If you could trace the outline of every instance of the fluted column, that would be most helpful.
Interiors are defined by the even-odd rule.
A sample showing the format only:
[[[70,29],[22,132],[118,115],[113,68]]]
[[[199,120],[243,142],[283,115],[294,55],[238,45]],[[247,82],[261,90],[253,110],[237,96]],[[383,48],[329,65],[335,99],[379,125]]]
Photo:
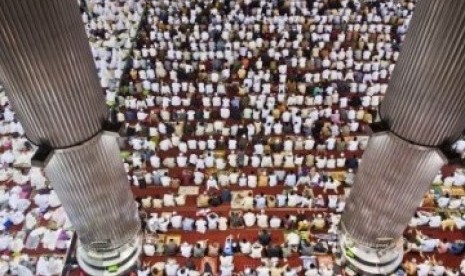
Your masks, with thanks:
[[[351,252],[347,260],[363,271],[374,274],[391,272],[401,260],[402,246],[399,242],[405,228],[429,187],[437,172],[448,161],[438,147],[453,142],[459,137],[465,126],[465,79],[462,72],[465,65],[465,15],[465,1],[443,0],[423,0],[418,2],[413,16],[385,97],[380,108],[381,120],[388,126],[385,132],[377,133],[370,140],[368,147],[363,156],[361,165],[356,177],[355,184],[348,199],[345,212],[342,217],[341,224],[344,252]]]
[[[464,91],[465,79],[463,72],[465,65],[465,15],[465,1],[443,0],[425,0],[418,3],[405,39],[401,48],[401,52],[380,109],[382,119],[387,121],[390,126],[392,132],[416,144],[431,146],[437,146],[445,142],[452,142],[458,139],[465,126],[465,95]]]
[[[112,241],[112,247],[118,247],[132,239],[139,228],[137,207],[128,190],[127,177],[122,164],[117,141],[114,137],[106,135],[98,135],[83,144],[68,149],[56,150],[53,156],[45,169],[46,174],[63,204],[73,206],[65,210],[73,223],[83,244],[89,245],[96,241],[104,241],[108,239]]]
[[[0,77],[3,81],[10,101],[13,106],[29,140],[36,145],[46,142],[53,147],[69,147],[88,139],[99,132],[107,112],[103,92],[99,84],[97,73],[76,1],[70,0],[61,1],[45,0],[37,1],[17,0],[2,0],[0,7]]]
[[[408,143],[390,132],[381,132],[373,135],[363,156],[360,168],[357,173],[354,186],[350,193],[343,218],[343,224],[346,230],[353,239],[367,246],[377,246],[385,243],[386,238],[398,239],[402,234],[407,224],[418,207],[421,199],[429,189],[431,183],[438,171],[447,161],[440,151],[433,148],[424,147]]]
[[[39,146],[45,146],[53,150],[45,171],[62,203],[85,251],[102,251],[110,252],[119,248],[127,248],[128,243],[133,244],[137,237],[140,225],[137,213],[137,208],[131,193],[115,137],[104,135],[102,127],[107,115],[103,91],[100,87],[92,55],[76,0],[42,0],[38,1],[18,0],[1,0],[0,9],[0,79],[4,84],[8,97],[29,140]],[[91,263],[92,267],[117,264],[116,262],[104,263],[102,259],[109,260],[108,253],[106,257]],[[132,255],[138,250],[130,250]]]

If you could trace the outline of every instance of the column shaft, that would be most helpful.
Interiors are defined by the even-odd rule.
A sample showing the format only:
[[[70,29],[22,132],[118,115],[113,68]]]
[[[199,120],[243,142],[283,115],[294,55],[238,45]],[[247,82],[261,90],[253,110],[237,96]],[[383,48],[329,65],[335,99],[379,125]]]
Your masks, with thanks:
[[[465,1],[443,0],[423,0],[418,2],[396,66],[390,81],[388,90],[380,108],[381,119],[385,121],[389,127],[389,132],[375,134],[370,141],[357,175],[355,183],[347,202],[346,210],[341,219],[343,238],[348,237],[347,248],[354,246],[354,250],[367,258],[353,257],[348,259],[351,263],[369,273],[378,272],[381,265],[383,273],[388,273],[394,269],[401,258],[395,259],[395,254],[401,256],[402,248],[392,244],[384,251],[378,249],[386,245],[385,237],[395,242],[402,238],[402,233],[432,182],[437,172],[447,160],[436,147],[446,143],[450,143],[457,139],[465,126],[465,94],[462,90],[465,85],[465,79],[462,73],[465,62],[465,16]],[[389,252],[389,264],[380,265],[379,253]],[[359,249],[369,246],[372,250]]]
[[[140,225],[134,200],[126,176],[115,138],[100,134],[107,111],[102,90],[98,80],[96,70],[78,6],[75,0],[42,0],[38,1],[16,0],[2,0],[0,7],[0,78],[4,84],[8,96],[28,138],[37,145],[47,144],[55,150],[45,171],[57,193],[77,233],[83,247],[90,248],[93,242],[108,243],[107,250],[115,249],[136,238]]]
[[[377,138],[371,140],[362,162],[353,191],[348,200],[347,209],[342,219],[348,235],[364,243],[375,244],[378,237],[390,237],[395,239],[400,237],[404,228],[442,164],[437,151],[433,148],[426,149],[415,145],[437,146],[445,142],[453,140],[459,136],[465,124],[465,93],[461,90],[465,85],[465,79],[461,74],[461,69],[465,63],[465,18],[462,14],[465,10],[465,2],[450,0],[439,1],[425,0],[418,3],[414,14],[385,98],[381,105],[382,119],[387,121],[391,131],[401,138],[394,139],[392,134],[383,139]]]
[[[392,131],[405,139],[421,145],[435,146],[456,140],[465,126],[465,98],[464,94],[465,80],[463,73],[465,66],[465,26],[465,1],[445,0],[427,0],[418,2],[405,39],[402,45],[399,59],[394,70],[384,99],[380,109],[382,119],[388,122]]]
[[[363,156],[361,165],[357,173],[354,186],[350,193],[342,221],[343,228],[352,239],[366,246],[376,246],[385,242],[377,239],[391,238],[395,240],[402,236],[403,231],[417,208],[421,199],[428,190],[431,182],[439,169],[445,164],[446,160],[438,150],[409,144],[393,134],[388,132],[376,134],[370,139],[368,147]]]
[[[100,87],[94,63],[79,11],[76,1],[70,0],[43,0],[39,1],[15,0],[3,0],[0,6],[0,75],[10,101],[24,129],[29,140],[35,144],[47,143],[54,147],[66,147],[74,145],[86,140],[98,133],[107,112],[105,104],[103,91]]]
[[[102,242],[108,240],[112,242],[111,246],[116,248],[124,244],[133,238],[139,229],[137,206],[132,196],[119,152],[118,145],[115,137],[103,135],[98,136],[79,146],[63,150],[57,150],[48,164],[45,170],[46,175],[52,183],[56,192],[66,209],[67,214],[72,222],[83,245],[89,245],[94,241]]]

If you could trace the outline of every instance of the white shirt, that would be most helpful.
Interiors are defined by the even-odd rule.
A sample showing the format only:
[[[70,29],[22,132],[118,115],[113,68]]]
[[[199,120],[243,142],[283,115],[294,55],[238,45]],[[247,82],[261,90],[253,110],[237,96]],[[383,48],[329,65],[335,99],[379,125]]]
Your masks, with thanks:
[[[197,232],[204,233],[205,233],[207,229],[206,225],[207,227],[207,222],[205,220],[201,219],[197,220],[196,220],[195,224]]]
[[[293,232],[291,232],[287,234],[286,238],[288,242],[289,245],[298,245],[300,241],[300,239],[299,235]]]
[[[283,275],[286,276],[297,276],[297,272],[293,269],[291,269],[288,271],[286,270]]]
[[[279,217],[273,216],[270,220],[270,228],[272,228],[276,229],[280,227],[281,225],[281,219]]]
[[[243,215],[243,217],[245,226],[250,227],[251,227],[256,224],[256,219],[257,219],[255,214],[251,212],[248,212]]]
[[[358,150],[358,141],[352,140],[353,141],[349,141],[348,145],[347,150],[351,151],[355,151]]]
[[[180,251],[182,256],[186,258],[187,258],[191,257],[192,253],[192,245],[187,243],[183,243],[180,247]]]
[[[428,276],[429,273],[431,269],[431,265],[430,264],[422,263],[418,265],[417,266],[417,275],[420,276]]]
[[[187,157],[181,154],[177,156],[176,161],[178,166],[181,167],[185,167],[187,163]]]
[[[250,255],[251,258],[261,258],[262,256],[262,254],[263,246],[257,242],[253,244]]]
[[[455,172],[453,178],[454,176],[454,186],[461,186],[465,185],[465,174],[459,172]]]
[[[176,276],[177,271],[179,268],[179,264],[175,263],[171,263],[169,261],[166,265],[165,263],[165,270],[166,276]]]
[[[240,245],[240,250],[242,254],[246,254],[246,255],[250,254],[252,246],[250,242],[249,241],[243,242],[241,240]]]
[[[225,217],[220,217],[218,220],[218,228],[220,231],[224,231],[227,230],[228,226],[228,219]]]
[[[208,227],[210,230],[214,230],[218,228],[218,219],[219,219],[217,215],[213,214],[215,215],[209,215],[206,217],[208,222]]]
[[[269,276],[270,274],[270,268],[265,266],[260,266],[256,268],[257,276]]]
[[[257,217],[257,223],[258,227],[263,228],[268,228],[268,215],[264,214],[258,214]]]
[[[173,215],[170,220],[171,224],[172,227],[176,229],[180,229],[182,226],[182,216],[180,215]]]
[[[160,168],[160,159],[157,155],[153,155],[150,157],[150,161],[151,167],[156,168]]]

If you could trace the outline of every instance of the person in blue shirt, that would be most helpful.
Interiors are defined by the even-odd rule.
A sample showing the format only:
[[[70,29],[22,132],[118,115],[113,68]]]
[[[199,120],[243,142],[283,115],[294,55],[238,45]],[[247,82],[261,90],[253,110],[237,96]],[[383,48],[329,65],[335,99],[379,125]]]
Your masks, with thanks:
[[[226,256],[232,256],[233,254],[233,236],[231,235],[226,238],[223,249],[223,255]]]
[[[465,241],[461,240],[459,241],[451,242],[449,245],[448,251],[452,254],[457,255],[461,255],[459,254],[465,253]]]

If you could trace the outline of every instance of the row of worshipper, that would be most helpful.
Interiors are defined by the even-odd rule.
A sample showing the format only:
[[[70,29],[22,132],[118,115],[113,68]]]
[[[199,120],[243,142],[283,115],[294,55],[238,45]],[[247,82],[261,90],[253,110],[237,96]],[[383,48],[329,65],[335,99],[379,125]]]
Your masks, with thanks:
[[[434,255],[432,257],[428,257],[422,260],[418,260],[415,258],[411,258],[404,261],[402,265],[402,269],[407,275],[430,276],[428,275],[437,276],[457,276],[465,274],[465,258],[461,263],[460,267],[450,267],[445,265],[443,261],[436,259]]]
[[[266,208],[291,208],[298,207],[310,210],[326,209],[331,212],[340,213],[344,210],[345,204],[345,197],[342,195],[329,195],[325,198],[321,194],[316,197],[312,196],[312,191],[305,190],[300,193],[295,191],[284,191],[280,194],[275,195],[266,195],[262,193],[254,196],[250,193],[243,195],[238,195],[232,203],[236,209],[248,211],[253,209],[258,210],[266,210]],[[409,224],[410,227],[420,227],[439,228],[444,231],[448,230],[463,229],[465,226],[465,215],[452,209],[440,209],[440,211],[430,211],[420,210],[415,213]],[[147,197],[140,199],[141,208],[159,208],[181,206],[175,203],[170,203],[170,199],[175,200],[174,194],[165,194],[164,199],[158,198]],[[219,195],[214,195],[202,194],[197,200],[198,207],[202,208],[219,206],[222,203],[227,204],[231,201],[222,201],[221,197],[230,197],[229,193],[223,193]],[[220,219],[221,230],[227,230],[227,218],[217,218],[215,215],[215,220]],[[245,221],[252,220],[250,211],[243,216]],[[184,230],[193,228],[187,221]],[[280,220],[276,219],[270,226],[275,227]],[[266,221],[269,215],[263,214],[260,216]],[[240,219],[235,226],[244,224]],[[169,220],[166,220],[164,225],[168,226]],[[179,229],[182,224],[176,224]],[[215,203],[214,197],[219,203]],[[248,226],[246,221],[245,225]]]
[[[367,137],[363,135],[339,135],[338,130],[331,130],[332,125],[322,125],[319,132],[325,139],[321,141],[316,141],[312,135],[292,136],[294,135],[269,135],[255,134],[254,131],[259,123],[253,122],[243,126],[238,124],[234,125],[230,128],[224,126],[224,122],[219,120],[208,124],[200,123],[196,123],[190,126],[186,124],[177,122],[171,130],[168,130],[171,125],[160,122],[156,128],[150,128],[149,131],[145,137],[131,135],[126,141],[129,148],[136,151],[145,150],[158,151],[161,153],[175,149],[185,154],[190,151],[205,150],[245,150],[249,148],[253,149],[253,153],[260,155],[268,153],[300,151],[311,151],[315,150],[320,151],[353,151],[362,150],[366,148]],[[195,136],[179,134],[178,131],[182,132],[189,127],[194,127],[193,131],[200,135],[193,135]],[[131,127],[127,126],[127,132],[132,132]],[[204,134],[208,129],[208,135]]]
[[[444,208],[448,209],[464,211],[465,209],[465,196],[463,195],[457,195],[451,194],[447,191],[446,191],[442,193],[438,193],[434,190],[430,192],[430,195],[434,195],[434,199],[435,205],[439,208]]]
[[[295,136],[307,136],[316,141],[317,145],[322,144],[327,137],[340,138],[345,138],[359,133],[362,125],[372,122],[377,115],[376,111],[367,111],[361,108],[355,113],[353,120],[351,111],[355,112],[355,109],[344,110],[341,114],[339,110],[312,108],[292,108],[289,113],[280,114],[285,107],[264,110],[245,108],[242,112],[240,107],[236,108],[232,106],[215,109],[206,108],[197,110],[180,108],[145,111],[141,109],[137,110],[127,109],[123,112],[112,113],[113,121],[126,122],[126,134],[132,136],[137,133],[150,137],[157,137],[160,141],[162,136],[169,136],[173,134],[181,138],[204,138],[198,136],[220,135],[238,139],[244,135],[250,139],[255,136],[266,139],[262,136],[277,136],[286,135],[290,137]],[[312,148],[310,141],[306,141],[307,148]],[[329,110],[328,115],[318,115]],[[291,118],[281,118],[292,113]],[[226,114],[234,114],[229,118]]]
[[[38,257],[32,257],[26,254],[22,254],[14,258],[7,255],[2,255],[0,259],[0,276],[32,276],[36,275],[45,276],[51,276],[60,275],[62,271],[64,265],[64,261],[62,256],[49,255],[45,255]]]
[[[273,187],[281,185],[290,188],[302,186],[324,188],[324,191],[331,190],[337,193],[338,187],[342,185],[341,181],[345,181],[345,184],[352,185],[353,181],[354,173],[352,169],[337,172],[337,177],[333,176],[333,172],[316,170],[315,168],[307,169],[309,167],[300,167],[296,170],[291,170],[277,169],[268,171],[263,169],[258,169],[255,173],[251,167],[248,172],[241,172],[237,169],[216,171],[215,173],[198,169],[192,170],[184,170],[172,177],[168,170],[155,170],[151,172],[144,170],[140,170],[134,171],[132,177],[129,179],[134,186],[144,188],[148,185],[152,186],[171,187],[176,188],[181,185],[194,185],[203,187],[207,190],[218,190],[230,186],[255,188],[258,187]]]
[[[206,257],[231,256],[237,254],[245,255],[255,259],[260,259],[264,257],[271,258],[289,258],[293,256],[311,256],[331,253],[336,254],[338,250],[336,241],[320,239],[312,240],[300,232],[290,232],[285,234],[285,239],[281,244],[273,242],[272,235],[266,230],[260,230],[255,241],[250,241],[245,238],[239,238],[232,235],[226,237],[223,246],[218,242],[211,242],[207,240],[196,241],[194,245],[185,241],[179,244],[173,239],[168,239],[167,242],[150,240],[144,244],[143,251],[146,256],[155,256],[155,255],[172,257],[177,255],[187,258],[201,258]]]
[[[314,258],[308,258],[304,266],[291,267],[287,262],[280,263],[276,258],[262,258],[260,264],[255,267],[248,265],[241,272],[235,271],[234,256],[220,256],[219,259],[220,262],[219,271],[216,271],[216,266],[209,263],[210,259],[204,259],[201,263],[200,267],[196,266],[194,262],[190,261],[184,266],[179,263],[175,258],[169,258],[165,261],[152,264],[148,262],[141,263],[137,269],[137,276],[145,276],[149,275],[156,276],[198,276],[202,275],[209,276],[215,275],[228,276],[237,276],[241,275],[248,276],[296,276],[305,271],[305,276],[314,276],[318,275],[327,276],[334,275],[333,266],[324,264],[320,265]]]
[[[456,168],[452,174],[448,175],[443,175],[441,171],[440,170],[433,181],[433,185],[442,185],[446,187],[455,186],[456,186],[460,187],[465,186],[465,173],[463,168]]]
[[[177,212],[160,214],[156,213],[151,213],[149,217],[143,218],[146,230],[152,233],[165,233],[173,230],[194,231],[201,233],[205,233],[212,230],[216,230],[225,231],[229,229],[236,229],[257,227],[263,229],[281,229],[303,231],[322,231],[327,230],[330,234],[335,234],[340,218],[339,214],[319,212],[317,213],[307,214],[303,211],[293,212],[286,212],[280,215],[274,214],[269,216],[263,208],[260,212],[230,210],[227,216],[216,213],[207,209],[203,209],[194,217],[184,216]]]
[[[404,248],[407,253],[411,252],[415,252],[419,253],[420,257],[424,258],[426,253],[448,254],[457,255],[462,255],[465,251],[465,240],[455,240],[439,239],[423,234],[420,230],[414,229],[408,229],[404,235],[405,239]]]
[[[451,231],[465,229],[465,214],[458,212],[440,209],[439,211],[421,211],[423,210],[416,211],[414,215],[408,225],[412,228],[422,227],[437,228],[441,229],[444,231]]]
[[[117,104],[129,111],[117,114],[119,120],[126,119],[144,121],[148,114],[136,116],[135,112],[149,113],[153,116],[151,112],[155,107],[160,107],[165,113],[174,108],[184,108],[186,113],[201,112],[200,105],[207,113],[212,112],[223,119],[234,118],[241,118],[245,119],[265,117],[271,113],[276,120],[280,119],[285,122],[290,118],[289,113],[299,107],[304,109],[305,114],[312,110],[312,119],[316,120],[316,117],[330,119],[334,122],[339,122],[341,114],[338,114],[337,110],[343,110],[348,120],[364,120],[366,113],[377,107],[384,95],[361,95],[352,93],[345,87],[340,87],[335,84],[325,89],[329,91],[340,90],[340,93],[306,95],[281,92],[273,92],[262,94],[255,92],[246,93],[233,85],[226,86],[207,84],[199,90],[209,90],[207,95],[198,94],[192,83],[178,83],[157,85],[152,89],[161,90],[175,90],[174,95],[159,95],[141,91],[135,86],[133,92],[128,95],[120,95],[115,92],[106,94],[107,104],[112,107]],[[238,110],[240,114],[234,114],[222,109],[229,109]],[[169,115],[165,114],[157,118],[165,118]],[[314,109],[318,109],[318,114],[314,114]],[[192,105],[196,105],[197,109],[192,109]]]
[[[230,206],[236,209],[248,210],[251,209],[282,208],[306,208],[306,210],[327,208],[333,212],[339,213],[343,211],[345,206],[345,196],[341,194],[330,194],[326,195],[320,194],[315,195],[312,189],[306,188],[300,191],[295,189],[289,190],[284,190],[280,193],[274,194],[266,194],[262,192],[255,195],[251,192],[241,193],[237,193],[233,195],[231,191],[227,189],[222,189],[221,191],[205,192],[198,195],[195,200],[198,208],[217,207],[223,205]],[[183,194],[176,194],[171,192],[167,192],[160,196],[148,196],[136,199],[140,208],[145,209],[153,208],[158,209],[174,207],[181,207],[186,205],[187,196]]]
[[[174,157],[167,154],[158,154],[153,151],[148,150],[144,151],[139,151],[127,152],[125,158],[127,171],[133,168],[149,168],[153,169],[168,168],[194,168],[198,170],[213,168],[220,170],[237,168],[241,169],[249,167],[254,168],[269,168],[279,170],[279,168],[288,169],[298,168],[303,166],[311,168],[315,167],[319,169],[328,169],[332,170],[339,169],[357,169],[359,162],[359,158],[355,155],[349,155],[341,154],[338,156],[331,154],[314,154],[303,151],[302,153],[285,152],[267,153],[263,155],[255,154],[249,154],[245,151],[239,150],[238,151],[232,150],[228,153],[222,152],[216,152],[208,150],[198,153],[192,153],[187,155],[183,153],[174,154]]]

